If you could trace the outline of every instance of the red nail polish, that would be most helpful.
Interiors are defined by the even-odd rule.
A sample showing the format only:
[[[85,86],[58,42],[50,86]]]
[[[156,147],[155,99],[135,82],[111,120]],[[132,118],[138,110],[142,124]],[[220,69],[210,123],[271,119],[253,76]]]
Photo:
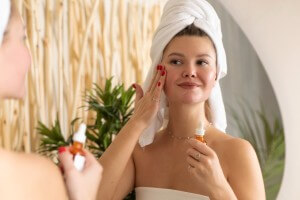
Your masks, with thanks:
[[[160,66],[161,65],[157,65],[157,70],[159,70]]]
[[[164,69],[161,73],[161,76],[163,76],[167,73],[166,72]]]
[[[161,82],[158,82],[158,88],[161,84]]]
[[[58,148],[58,153],[60,154],[66,151],[66,147],[62,146]]]
[[[136,89],[136,85],[134,84],[132,84],[132,86],[135,90]]]
[[[162,70],[163,68],[160,64],[159,66],[159,70]]]

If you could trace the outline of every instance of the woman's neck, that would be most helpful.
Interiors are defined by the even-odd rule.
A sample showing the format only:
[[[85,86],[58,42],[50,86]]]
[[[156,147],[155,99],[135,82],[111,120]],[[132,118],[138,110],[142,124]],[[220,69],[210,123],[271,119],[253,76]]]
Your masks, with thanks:
[[[169,122],[167,127],[167,131],[170,131],[173,136],[178,137],[189,137],[194,135],[197,128],[198,130],[200,123],[200,122],[204,123],[204,127],[208,125],[209,123],[205,117],[205,113],[204,102],[202,103],[190,105],[186,104],[174,105],[170,105],[169,108]]]

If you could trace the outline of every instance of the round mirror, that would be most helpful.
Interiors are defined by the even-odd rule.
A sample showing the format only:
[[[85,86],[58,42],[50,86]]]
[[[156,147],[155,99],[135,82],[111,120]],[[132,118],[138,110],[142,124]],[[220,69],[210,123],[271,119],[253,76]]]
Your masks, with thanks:
[[[224,45],[227,57],[228,69],[228,75],[220,81],[227,115],[228,124],[227,133],[237,137],[243,138],[249,141],[255,149],[259,160],[264,180],[267,199],[275,199],[279,191],[283,174],[285,157],[285,151],[284,132],[279,108],[271,83],[263,65],[262,64],[259,57],[248,39],[240,27],[224,7],[217,0],[209,0],[217,12],[221,20]]]
[[[299,199],[300,197],[298,186],[300,175],[299,171],[300,161],[296,158],[299,153],[300,129],[298,125],[298,114],[300,98],[299,92],[295,92],[300,90],[300,81],[298,77],[300,64],[299,59],[300,45],[300,16],[299,12],[300,2],[291,0],[272,2],[253,0],[255,1],[244,1],[229,0],[227,1],[220,1],[226,9],[233,17],[237,23],[241,28],[253,46],[264,66],[274,89],[278,102],[284,123],[286,150],[284,174],[280,190],[277,199]]]

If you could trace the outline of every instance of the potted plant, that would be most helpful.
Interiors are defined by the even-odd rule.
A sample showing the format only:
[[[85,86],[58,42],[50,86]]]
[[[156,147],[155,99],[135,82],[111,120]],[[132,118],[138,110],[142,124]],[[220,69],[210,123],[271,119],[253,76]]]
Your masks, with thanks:
[[[106,80],[104,89],[101,89],[96,83],[92,90],[86,92],[85,96],[85,100],[87,103],[87,111],[91,111],[95,113],[95,117],[92,121],[94,122],[87,125],[87,133],[86,131],[87,139],[87,148],[94,154],[96,158],[99,158],[112,142],[114,138],[130,118],[133,112],[133,102],[132,98],[135,92],[131,86],[127,91],[122,83],[113,87],[112,82],[112,78]],[[49,128],[39,121],[37,129],[38,133],[42,136],[40,145],[38,152],[51,158],[57,163],[57,151],[58,147],[70,145],[72,142],[72,138],[74,131],[74,124],[80,119],[76,118],[71,122],[71,132],[66,140],[61,131],[59,120],[56,120],[55,125]],[[124,199],[135,199],[134,192],[133,192]]]

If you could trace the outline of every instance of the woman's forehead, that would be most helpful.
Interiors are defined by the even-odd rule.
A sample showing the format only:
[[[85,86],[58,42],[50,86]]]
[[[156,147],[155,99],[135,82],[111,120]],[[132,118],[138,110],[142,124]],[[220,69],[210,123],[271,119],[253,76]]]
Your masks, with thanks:
[[[206,54],[212,57],[215,57],[215,51],[214,46],[212,42],[209,37],[191,36],[179,36],[181,37],[176,37],[172,39],[165,49],[164,54],[168,56],[175,53],[179,54],[183,54],[183,55],[191,53],[196,56],[202,55]]]

